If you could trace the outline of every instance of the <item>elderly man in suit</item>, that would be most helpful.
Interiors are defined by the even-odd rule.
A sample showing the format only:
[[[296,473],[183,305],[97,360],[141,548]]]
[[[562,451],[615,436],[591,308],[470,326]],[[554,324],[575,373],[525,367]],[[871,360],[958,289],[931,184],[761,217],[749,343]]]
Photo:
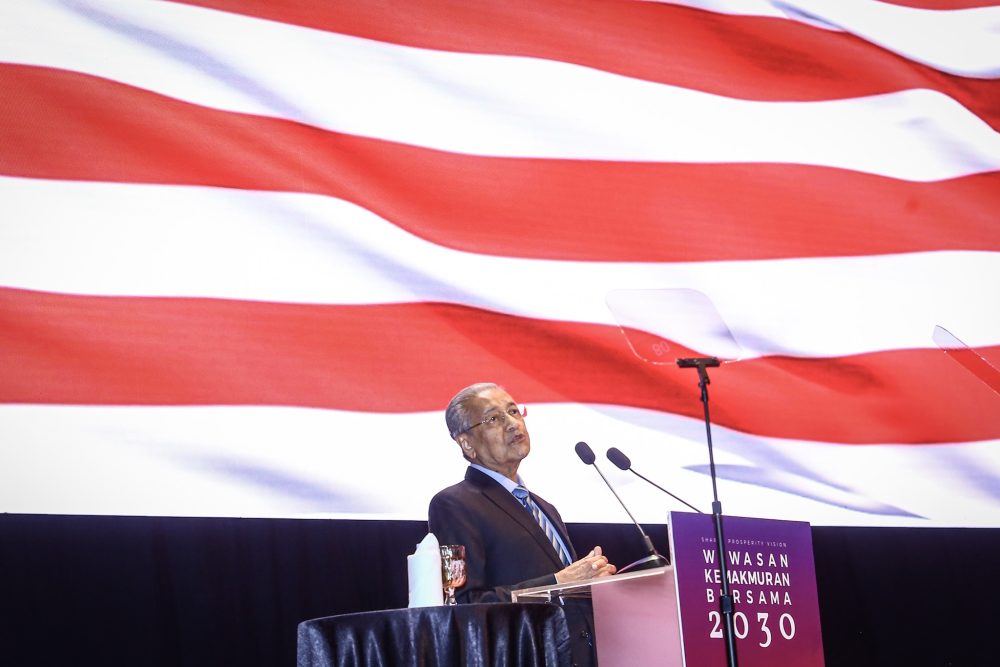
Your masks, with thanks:
[[[529,493],[517,472],[520,462],[530,453],[530,440],[521,409],[504,389],[490,382],[468,386],[456,394],[445,412],[450,434],[470,464],[463,481],[436,494],[429,505],[429,527],[441,544],[460,544],[466,547],[467,581],[456,597],[461,602],[485,602],[510,601],[510,590],[551,584],[574,582],[614,574],[616,570],[596,545],[586,556],[578,559],[558,510],[534,493]],[[592,622],[589,612],[578,605],[566,605],[574,664],[595,664]]]

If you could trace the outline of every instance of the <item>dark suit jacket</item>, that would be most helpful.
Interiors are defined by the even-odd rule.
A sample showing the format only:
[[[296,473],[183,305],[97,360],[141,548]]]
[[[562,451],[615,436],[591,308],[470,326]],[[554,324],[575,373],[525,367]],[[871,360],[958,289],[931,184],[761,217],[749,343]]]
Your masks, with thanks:
[[[434,496],[429,507],[429,529],[437,538],[440,544],[460,544],[466,547],[467,583],[455,593],[459,602],[485,602],[510,601],[510,590],[557,583],[553,574],[564,567],[556,551],[530,513],[501,485],[475,468],[469,467],[464,481],[443,490]],[[593,664],[592,621],[589,610],[567,601],[565,608],[573,646],[574,663],[580,665]],[[559,513],[552,505],[532,493],[532,498],[546,514],[570,551],[573,561],[577,557]]]

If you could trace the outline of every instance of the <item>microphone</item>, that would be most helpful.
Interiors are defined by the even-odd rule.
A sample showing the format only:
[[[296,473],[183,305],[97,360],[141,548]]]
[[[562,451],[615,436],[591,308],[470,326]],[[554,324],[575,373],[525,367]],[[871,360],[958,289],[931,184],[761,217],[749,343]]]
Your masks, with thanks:
[[[611,447],[606,453],[607,457],[615,466],[624,471],[629,471],[688,507],[699,513],[703,513],[702,511],[637,472],[631,468],[631,461],[625,454],[615,447]]]
[[[596,457],[593,451],[586,442],[581,441],[576,444],[575,449],[578,456],[584,464],[589,465],[595,464]]]
[[[596,465],[594,452],[587,443],[581,441],[574,447],[578,456],[584,464],[593,466],[609,489],[621,505],[640,533],[642,537],[648,555],[641,559],[623,568],[618,572],[624,572],[632,569],[641,570],[665,566],[670,563],[658,553],[651,540],[617,494],[604,475]]]
[[[681,368],[690,368],[719,367],[720,363],[719,359],[715,357],[695,357],[691,358],[680,358],[676,359],[677,366]]]

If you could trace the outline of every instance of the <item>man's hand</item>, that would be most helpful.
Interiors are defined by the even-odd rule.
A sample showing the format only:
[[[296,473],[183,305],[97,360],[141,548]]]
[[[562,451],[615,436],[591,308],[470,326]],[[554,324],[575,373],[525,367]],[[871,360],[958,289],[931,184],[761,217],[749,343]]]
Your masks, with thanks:
[[[556,581],[560,584],[587,580],[598,577],[614,575],[617,570],[616,566],[610,563],[603,554],[600,546],[595,546],[587,556],[571,564],[555,574]]]

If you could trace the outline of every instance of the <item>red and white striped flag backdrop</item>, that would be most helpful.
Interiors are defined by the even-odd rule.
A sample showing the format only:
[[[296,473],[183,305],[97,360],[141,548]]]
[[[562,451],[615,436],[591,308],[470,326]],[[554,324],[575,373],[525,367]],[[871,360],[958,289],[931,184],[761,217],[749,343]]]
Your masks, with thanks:
[[[688,288],[707,294],[738,339],[748,359],[713,371],[711,389],[720,492],[727,513],[837,524],[1000,526],[1000,393],[935,346],[933,328],[940,324],[1000,368],[1000,8],[975,0],[695,0],[669,3],[578,0],[363,2],[204,0],[154,2],[3,2],[0,22],[0,512],[423,519],[432,492],[459,479],[465,464],[446,434],[441,411],[454,391],[471,382],[494,379],[527,404],[534,449],[521,472],[572,521],[625,521],[609,494],[572,453],[576,441],[626,450],[637,470],[705,509],[711,496],[696,377],[691,371],[645,364],[631,354],[604,299],[621,288]],[[664,521],[667,510],[684,508],[608,465],[604,466],[642,521]]]

